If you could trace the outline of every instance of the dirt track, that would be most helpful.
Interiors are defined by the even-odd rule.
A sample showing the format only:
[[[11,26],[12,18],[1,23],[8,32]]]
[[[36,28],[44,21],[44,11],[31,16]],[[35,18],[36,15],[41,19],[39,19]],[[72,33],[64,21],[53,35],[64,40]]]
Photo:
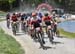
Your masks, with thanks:
[[[29,37],[30,36],[21,32],[18,33],[17,36],[14,36],[12,33],[11,29],[7,29],[5,20],[4,22],[2,22],[0,23],[0,27],[2,27],[5,32],[15,38],[21,45],[25,51],[25,54],[75,54],[75,39],[62,38],[54,37],[55,39],[53,40],[57,43],[52,45],[49,41],[47,36],[45,34],[45,43],[46,41],[45,47],[48,49],[44,50],[41,48],[40,47],[39,43],[37,42],[35,42]]]

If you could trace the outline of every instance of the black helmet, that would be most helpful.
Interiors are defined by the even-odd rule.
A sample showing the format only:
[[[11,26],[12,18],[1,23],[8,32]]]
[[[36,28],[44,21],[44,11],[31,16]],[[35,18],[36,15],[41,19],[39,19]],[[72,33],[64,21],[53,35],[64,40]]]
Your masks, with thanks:
[[[15,15],[15,13],[12,14]]]
[[[48,16],[48,13],[45,13],[45,16]]]

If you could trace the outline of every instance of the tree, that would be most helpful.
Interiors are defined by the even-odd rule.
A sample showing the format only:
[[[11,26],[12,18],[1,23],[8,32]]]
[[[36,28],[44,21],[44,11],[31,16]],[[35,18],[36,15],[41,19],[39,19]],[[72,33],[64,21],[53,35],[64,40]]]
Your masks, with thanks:
[[[6,0],[8,1],[10,6],[10,11],[12,8],[12,3],[16,0]]]
[[[1,9],[5,10],[5,9],[9,10],[8,6],[9,7],[11,8],[9,9],[12,9],[12,5],[14,1],[17,1],[15,0],[0,0],[0,5]]]

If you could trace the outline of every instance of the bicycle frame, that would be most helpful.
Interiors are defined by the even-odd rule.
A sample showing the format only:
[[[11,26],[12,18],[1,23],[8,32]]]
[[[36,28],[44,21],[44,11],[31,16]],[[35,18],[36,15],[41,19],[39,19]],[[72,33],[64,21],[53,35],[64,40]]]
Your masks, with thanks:
[[[12,22],[12,31],[14,35],[16,35],[17,23],[16,22]]]
[[[36,27],[38,28],[35,28],[35,32],[38,37],[39,42],[42,48],[44,48],[43,41],[44,43],[44,39],[41,28],[40,27]]]
[[[51,43],[53,43],[53,33],[51,25],[47,26],[48,30],[48,36]]]

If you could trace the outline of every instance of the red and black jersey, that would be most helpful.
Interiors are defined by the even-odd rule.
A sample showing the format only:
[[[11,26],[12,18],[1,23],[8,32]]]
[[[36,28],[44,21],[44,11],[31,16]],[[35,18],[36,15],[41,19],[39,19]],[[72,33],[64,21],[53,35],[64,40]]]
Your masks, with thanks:
[[[15,15],[14,14],[11,18],[12,21],[17,21],[17,16]]]
[[[50,21],[51,19],[51,17],[49,16],[47,17],[43,17],[43,21]]]

